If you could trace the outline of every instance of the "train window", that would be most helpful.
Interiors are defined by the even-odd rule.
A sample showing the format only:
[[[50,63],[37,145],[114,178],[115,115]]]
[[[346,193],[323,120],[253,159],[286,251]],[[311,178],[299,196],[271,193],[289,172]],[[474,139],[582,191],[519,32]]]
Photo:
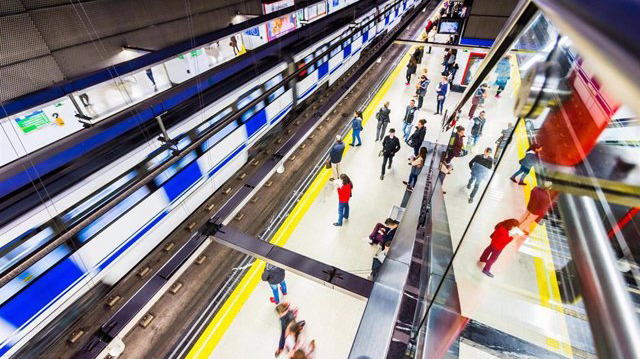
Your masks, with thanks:
[[[199,134],[204,132],[223,119],[227,116],[233,111],[231,107],[228,107],[223,110],[212,116],[204,122],[198,127],[197,132]]]
[[[168,168],[155,178],[154,179],[154,183],[159,187],[163,183],[170,178],[178,171],[197,158],[195,151],[192,151],[179,160],[174,164]]]
[[[248,93],[240,97],[240,98],[237,103],[238,110],[239,109],[241,109],[245,107],[251,102],[257,98],[262,94],[262,90],[260,88],[256,88]]]
[[[78,205],[67,211],[61,216],[62,220],[67,224],[72,223],[79,219],[81,214],[86,211],[97,205],[108,197],[111,197],[116,191],[118,189],[124,186],[136,177],[136,171],[130,171],[130,172],[120,177],[110,184],[95,192],[91,196],[84,200]],[[159,158],[163,156],[155,156]]]
[[[100,231],[115,221],[119,217],[139,202],[149,193],[149,189],[146,187],[142,187],[126,198],[119,203],[79,232],[77,236],[81,243],[85,243],[87,241]]]
[[[253,115],[263,109],[265,105],[264,106],[264,101],[260,101],[259,103],[247,109],[241,116],[241,121],[242,123],[246,123]]]
[[[341,46],[337,46],[337,47],[331,50],[330,55],[332,57],[341,52]]]
[[[183,150],[184,149],[190,144],[191,144],[191,140],[188,135],[183,135],[182,138],[179,139],[177,146],[179,150]]]
[[[213,147],[217,143],[238,127],[237,121],[234,121],[221,129],[203,143],[202,148],[203,152],[204,152]]]
[[[276,85],[281,82],[283,78],[282,74],[279,74],[274,77],[266,82],[265,85],[265,89],[268,90],[272,88]],[[284,93],[284,86],[280,86],[276,91],[268,96],[268,103],[272,103],[276,99]]]
[[[164,150],[164,151],[156,153],[153,157],[148,158],[146,163],[146,167],[148,170],[152,170],[156,167],[162,163],[164,163],[172,155],[170,150]]]
[[[25,270],[7,284],[0,288],[0,305],[7,301],[10,298],[17,293],[35,279],[37,278],[71,253],[70,247],[66,244],[62,244]]]
[[[314,56],[312,55],[307,55],[309,56],[305,57],[304,62],[305,64],[310,63],[312,63]],[[307,69],[307,74],[308,74],[312,73],[315,69],[315,66],[312,64]]]
[[[21,243],[15,243],[8,248],[2,250],[0,260],[0,274],[16,263],[36,250],[42,245],[50,240],[54,235],[54,230],[50,227],[45,227],[44,229],[30,236],[23,236],[25,237],[18,241]]]

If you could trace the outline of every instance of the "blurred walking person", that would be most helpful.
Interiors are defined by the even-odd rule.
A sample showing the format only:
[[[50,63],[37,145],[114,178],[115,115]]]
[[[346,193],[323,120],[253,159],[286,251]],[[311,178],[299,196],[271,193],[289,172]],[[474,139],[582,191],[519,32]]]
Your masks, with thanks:
[[[478,262],[485,263],[482,273],[492,278],[495,276],[491,273],[491,268],[492,266],[498,258],[502,251],[514,238],[519,238],[525,234],[518,228],[519,223],[517,219],[508,219],[501,222],[496,225],[494,231],[491,235],[491,243],[485,248]]]
[[[415,105],[415,102],[412,98],[409,102],[409,104],[406,109],[404,118],[403,119],[403,129],[404,140],[407,141],[410,135],[413,119],[414,121],[414,115],[417,109]]]
[[[538,144],[534,144],[529,147],[524,157],[519,161],[520,167],[510,178],[511,181],[520,185],[526,185],[524,180],[529,173],[532,167],[538,163],[540,159],[539,155],[542,149],[542,145]],[[519,181],[517,181],[517,177],[522,175]]]

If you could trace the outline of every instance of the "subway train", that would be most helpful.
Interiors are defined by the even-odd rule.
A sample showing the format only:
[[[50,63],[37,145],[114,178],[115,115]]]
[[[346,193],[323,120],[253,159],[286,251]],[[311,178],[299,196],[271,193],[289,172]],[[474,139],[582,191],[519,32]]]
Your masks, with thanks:
[[[334,82],[359,59],[361,51],[377,37],[396,25],[403,14],[414,6],[417,0],[390,0],[362,14],[354,23],[336,30],[310,46],[295,52],[288,60],[273,58],[262,59],[254,68],[260,75],[242,80],[230,79],[232,87],[221,88],[217,98],[201,110],[170,129],[171,145],[151,149],[146,145],[114,161],[103,169],[81,181],[65,193],[47,200],[38,212],[9,225],[11,229],[3,234],[5,244],[1,249],[0,268],[6,272],[28,258],[106,202],[121,193],[139,178],[151,172],[198,139],[210,136],[200,147],[191,152],[84,228],[71,239],[56,248],[0,289],[0,356],[9,356],[25,344],[38,330],[51,321],[72,303],[97,284],[113,285],[125,275],[241,167],[249,160],[249,150],[300,103]],[[227,116],[238,111],[243,113],[238,120],[214,131]],[[309,64],[313,64],[289,82],[282,81],[295,70]],[[275,86],[280,87],[263,100],[249,107],[250,103]]]

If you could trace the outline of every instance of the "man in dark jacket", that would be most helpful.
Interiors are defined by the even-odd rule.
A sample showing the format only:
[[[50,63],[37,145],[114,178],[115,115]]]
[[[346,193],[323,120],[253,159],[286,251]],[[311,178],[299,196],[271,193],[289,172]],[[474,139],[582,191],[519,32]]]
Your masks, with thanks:
[[[337,178],[339,178],[340,173],[339,169],[339,165],[342,159],[343,153],[344,153],[345,145],[340,135],[336,135],[336,140],[333,146],[331,147],[329,155],[330,155],[330,161],[332,169],[332,177],[329,179],[332,181]]]
[[[386,101],[383,106],[376,115],[377,123],[376,141],[382,140],[386,132],[386,128],[390,120],[390,114],[389,101]]]
[[[272,290],[274,296],[270,298],[271,303],[279,304],[279,297],[278,286],[280,286],[283,296],[287,296],[287,289],[285,281],[285,270],[274,265],[267,263],[264,270],[262,274],[262,280],[268,282]]]
[[[448,164],[451,162],[454,157],[459,157],[462,155],[462,151],[464,144],[464,138],[465,128],[462,126],[456,126],[456,133],[451,137],[448,148],[447,154],[444,161]]]
[[[414,132],[411,136],[409,141],[409,145],[414,149],[414,155],[418,157],[419,150],[424,140],[426,133],[426,120],[421,118],[418,123]]]
[[[383,139],[382,148],[383,161],[382,166],[382,170],[380,178],[382,180],[384,179],[385,169],[388,162],[388,169],[390,169],[392,164],[392,160],[395,154],[399,151],[400,147],[400,143],[399,139],[395,135],[395,129],[389,129],[389,134]]]
[[[430,82],[430,81],[426,76],[422,75],[420,81],[417,91],[418,101],[417,109],[421,109],[423,103],[424,97],[426,94],[428,86]]]
[[[468,145],[474,146],[477,142],[477,141],[482,134],[484,125],[485,125],[486,121],[485,115],[485,111],[481,111],[478,117],[473,118],[473,124],[471,130],[471,135],[468,141]]]
[[[413,119],[414,121],[414,115],[417,109],[415,105],[415,100],[411,99],[406,109],[405,115],[403,119],[403,128],[404,140],[407,141],[410,135]]]
[[[473,158],[469,163],[469,167],[471,170],[471,175],[469,181],[467,185],[467,189],[470,189],[472,185],[475,185],[470,195],[468,202],[471,203],[479,188],[480,184],[488,178],[493,164],[493,158],[491,157],[492,149],[489,147],[487,147],[482,155],[478,155]]]

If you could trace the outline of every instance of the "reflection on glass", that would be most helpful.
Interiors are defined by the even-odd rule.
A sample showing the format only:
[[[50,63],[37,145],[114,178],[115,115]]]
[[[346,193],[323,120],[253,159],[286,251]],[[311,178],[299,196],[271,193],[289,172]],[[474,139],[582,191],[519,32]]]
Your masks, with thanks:
[[[534,357],[597,357],[596,349],[562,215],[557,207],[558,196],[569,194],[591,196],[595,199],[610,240],[618,267],[628,286],[628,293],[635,303],[640,303],[638,264],[640,229],[634,225],[639,219],[640,174],[635,169],[635,159],[639,155],[640,123],[632,111],[616,100],[616,89],[608,87],[606,79],[597,78],[589,66],[589,59],[578,52],[568,38],[559,33],[544,16],[540,14],[517,39],[510,53],[497,64],[462,110],[463,114],[451,131],[450,143],[441,168],[439,183],[446,192],[443,204],[448,217],[451,250],[442,252],[440,259],[451,265],[447,272],[434,276],[427,292],[433,303],[428,312],[420,312],[422,326],[414,328],[422,358],[436,358],[460,355],[471,347],[488,353],[505,352]],[[468,84],[474,77],[466,69],[463,83]],[[472,53],[469,68],[473,68],[475,60]],[[450,337],[441,338],[445,329]]]

